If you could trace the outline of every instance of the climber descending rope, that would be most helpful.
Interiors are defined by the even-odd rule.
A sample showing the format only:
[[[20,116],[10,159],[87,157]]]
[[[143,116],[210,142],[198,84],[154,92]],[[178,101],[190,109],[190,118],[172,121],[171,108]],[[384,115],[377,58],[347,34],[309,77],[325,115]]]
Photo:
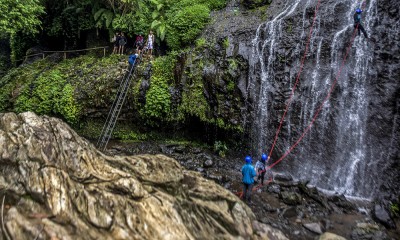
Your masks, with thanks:
[[[310,129],[316,120],[322,108],[327,101],[330,97],[335,87],[340,76],[344,66],[347,61],[348,54],[353,44],[357,32],[361,22],[359,21],[355,21],[355,25],[351,40],[346,50],[346,52],[343,58],[342,63],[337,73],[336,78],[328,92],[327,96],[325,98],[318,108],[313,117],[312,120],[302,134],[297,140],[297,141],[284,153],[285,154],[267,168],[271,169],[280,162],[288,155],[289,155],[294,148],[298,145]],[[308,46],[310,39],[309,37],[306,47],[306,50],[304,54],[298,75],[290,97],[289,102],[286,107],[285,111],[281,119],[280,124],[276,132],[274,141],[272,147],[270,151],[270,155],[271,155],[276,143],[277,138],[281,129],[283,121],[293,97],[295,88],[296,88],[303,66],[306,53],[308,49]],[[262,185],[260,184],[251,189],[254,191],[258,190]],[[320,1],[319,0],[317,5],[314,17],[315,22],[316,14]],[[356,11],[356,14],[360,14],[362,11],[359,7]],[[272,183],[272,178],[268,180],[267,184]],[[238,192],[238,193],[241,198],[244,192]],[[309,36],[310,37],[312,31],[313,25],[312,25]],[[365,1],[362,6],[364,9]]]
[[[298,72],[295,84],[292,90],[292,91],[289,102],[286,107],[284,114],[281,119],[279,127],[276,133],[274,141],[273,146],[271,149],[269,156],[271,156],[271,154],[275,145],[277,138],[285,116],[291,103],[293,95],[300,78],[300,75],[302,71],[307,52],[308,52],[310,42],[312,34],[316,20],[316,18],[320,4],[320,0],[318,0],[318,2],[314,13],[313,22],[310,29],[308,36],[308,39],[306,45],[305,51],[301,61],[299,72]],[[262,181],[256,186],[252,189],[252,191],[256,191],[257,190],[263,186],[263,179],[262,177]],[[266,184],[267,185],[274,180],[270,177]],[[240,198],[242,198],[244,193],[243,194],[243,191],[238,193]],[[267,160],[268,159],[267,155],[263,154],[263,156],[265,155]]]
[[[332,92],[335,87],[340,76],[343,68],[347,60],[347,57],[352,46],[357,32],[360,26],[361,21],[355,21],[355,26],[351,40],[347,49],[341,65],[336,76],[336,78],[331,87],[327,95],[317,110],[312,119],[312,120],[297,141],[286,151],[282,157],[269,166],[269,170],[285,158],[300,142],[311,128],[311,127],[315,121],[327,100],[330,98]],[[282,122],[287,110],[291,100],[290,101],[283,116],[281,120],[281,123],[277,131],[274,142],[271,149],[270,154],[271,154],[274,148],[278,134],[282,125]],[[356,14],[361,14],[362,10],[358,8],[357,7]],[[365,1],[362,5],[362,8],[366,7],[365,6]],[[294,89],[292,92],[291,98],[293,97]],[[297,80],[296,83],[297,85]]]
[[[331,87],[327,95],[319,107],[314,115],[312,120],[299,138],[284,154],[284,155],[275,162],[269,166],[269,170],[281,161],[288,155],[289,155],[292,150],[297,146],[311,128],[311,127],[315,121],[318,116],[324,105],[330,97],[334,89],[341,74],[343,68],[347,60],[347,57],[354,41],[358,28],[358,26],[355,27],[350,43],[347,49],[340,68],[338,71],[336,78]]]

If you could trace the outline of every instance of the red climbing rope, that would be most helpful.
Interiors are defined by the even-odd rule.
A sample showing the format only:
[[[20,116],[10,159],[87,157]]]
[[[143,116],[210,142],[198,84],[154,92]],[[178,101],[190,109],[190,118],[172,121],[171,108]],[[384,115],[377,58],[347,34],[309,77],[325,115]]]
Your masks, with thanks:
[[[358,23],[353,33],[353,35],[349,45],[346,51],[346,53],[343,59],[342,64],[338,71],[336,78],[331,87],[327,95],[323,101],[314,115],[313,119],[296,142],[289,148],[282,157],[275,162],[269,166],[270,169],[281,161],[288,155],[289,155],[292,150],[297,146],[304,137],[306,133],[310,130],[312,126],[327,100],[329,99],[333,90],[336,85],[341,73],[344,66],[347,60],[347,57],[349,53],[350,48],[351,48],[355,38],[357,30],[358,30]]]
[[[279,126],[276,132],[273,144],[269,153],[270,157],[272,153],[274,148],[283,123],[283,121],[291,104],[293,96],[300,78],[300,75],[303,69],[304,63],[309,46],[314,26],[316,19],[317,14],[320,4],[320,0],[318,0],[318,1],[314,15],[313,21],[308,37],[304,54],[302,58],[300,68],[296,78],[296,81],[293,87],[289,101],[286,106],[284,113],[281,118]]]
[[[323,101],[318,108],[314,115],[312,120],[297,141],[286,151],[284,155],[275,162],[267,167],[270,169],[276,165],[283,160],[286,156],[290,154],[293,149],[297,146],[311,128],[327,100],[329,99],[335,87],[340,76],[347,59],[349,52],[353,44],[359,25],[357,24],[355,28],[350,42],[348,46],[335,80],[332,85],[327,95]],[[310,39],[309,37],[306,49],[306,51],[303,57],[299,73],[298,74],[289,102],[286,107],[285,111],[280,123],[278,130],[277,130],[273,145],[271,149],[270,154],[271,155],[273,150],[284,118],[287,112],[289,106],[292,100],[293,94],[294,96],[294,91],[298,82],[300,74],[302,70],[306,53],[308,49]],[[252,191],[258,190],[263,184],[259,184],[253,188]],[[314,17],[314,21],[315,21],[317,11],[319,6],[320,0],[319,0]],[[271,177],[266,184],[267,185],[273,181],[273,178]],[[244,192],[238,192],[239,197],[242,198]],[[312,31],[313,25],[308,36],[310,37]]]

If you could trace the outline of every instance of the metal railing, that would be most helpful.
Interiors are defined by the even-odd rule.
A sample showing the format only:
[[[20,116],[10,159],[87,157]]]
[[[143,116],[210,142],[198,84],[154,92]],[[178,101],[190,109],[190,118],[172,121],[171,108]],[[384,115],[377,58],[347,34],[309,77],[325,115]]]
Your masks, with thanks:
[[[105,57],[106,53],[106,49],[110,48],[108,47],[110,46],[105,46],[101,47],[98,47],[82,49],[74,50],[53,51],[43,51],[40,53],[27,55],[22,59],[16,60],[16,62],[25,61],[29,58],[31,57],[38,56],[42,55],[42,59],[44,59],[46,54],[59,53],[63,53],[64,59],[64,60],[67,59],[67,53],[81,52],[85,51],[94,50],[103,49],[103,57]]]

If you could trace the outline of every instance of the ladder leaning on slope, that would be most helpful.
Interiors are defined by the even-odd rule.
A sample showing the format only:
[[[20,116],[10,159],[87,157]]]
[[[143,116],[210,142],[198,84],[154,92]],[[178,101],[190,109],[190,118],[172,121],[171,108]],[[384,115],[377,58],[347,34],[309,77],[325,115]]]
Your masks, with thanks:
[[[122,80],[118,89],[117,94],[106,120],[99,138],[97,144],[98,149],[105,150],[111,136],[117,120],[128,92],[131,83],[131,79],[135,74],[136,70],[136,66],[141,62],[136,60],[140,57],[137,56],[132,64],[129,66],[127,71]]]

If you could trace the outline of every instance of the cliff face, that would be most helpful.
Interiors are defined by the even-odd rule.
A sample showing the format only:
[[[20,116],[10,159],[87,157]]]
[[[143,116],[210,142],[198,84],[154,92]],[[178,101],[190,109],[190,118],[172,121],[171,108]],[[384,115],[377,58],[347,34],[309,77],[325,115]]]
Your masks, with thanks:
[[[28,112],[17,115],[12,113],[0,114],[0,168],[1,172],[0,185],[2,200],[2,214],[4,218],[2,233],[14,239],[47,239],[51,238],[62,239],[236,239],[240,238],[265,239],[273,235],[280,239],[286,239],[280,232],[256,221],[252,211],[234,195],[213,182],[203,178],[197,173],[185,170],[173,159],[160,155],[117,156],[113,157],[107,156],[98,151],[89,143],[81,138],[63,122],[55,118],[43,117]]]
[[[367,197],[376,197],[388,192],[387,199],[395,199],[399,194],[399,117],[399,33],[399,3],[371,0],[363,5],[363,24],[370,37],[370,42],[362,36],[356,36],[344,65],[343,60],[352,38],[354,29],[352,15],[359,2],[347,0],[321,1],[314,26],[300,79],[272,156],[273,161],[279,158],[301,135],[311,121],[337,78],[337,84],[329,99],[323,106],[311,129],[293,152],[277,168],[282,171],[288,171],[298,179],[310,180],[312,184],[322,188],[354,196]],[[139,125],[157,123],[175,130],[190,129],[208,131],[207,136],[218,139],[216,129],[230,130],[225,138],[233,140],[246,138],[242,145],[253,149],[253,156],[269,151],[298,73],[312,24],[317,1],[305,0],[246,1],[232,0],[225,9],[213,13],[211,22],[193,48],[152,60],[152,65],[143,64],[131,87],[121,118]],[[60,115],[71,122],[104,117],[107,113],[127,64],[116,58],[100,60],[92,58],[82,58],[54,66],[45,62],[32,70],[25,66],[22,72],[14,71],[1,79],[0,110],[21,112],[34,109],[40,113]],[[61,85],[54,88],[49,82]]]
[[[230,1],[227,8],[215,13],[213,21],[204,32],[207,42],[213,43],[207,46],[205,58],[214,64],[211,70],[205,66],[202,78],[205,82],[212,82],[216,90],[224,78],[223,73],[229,72],[229,68],[224,68],[224,62],[240,59],[240,70],[233,76],[236,92],[240,98],[228,98],[233,95],[228,92],[223,100],[209,102],[232,107],[230,113],[222,116],[225,121],[239,123],[250,136],[248,143],[252,146],[254,155],[269,151],[301,66],[301,60],[309,43],[298,85],[282,127],[272,159],[276,160],[297,141],[312,120],[336,80],[336,85],[328,99],[323,106],[310,130],[292,153],[278,169],[289,172],[299,179],[310,180],[312,184],[322,188],[354,196],[380,198],[384,195],[393,201],[398,197],[399,167],[397,161],[399,157],[399,92],[400,86],[397,80],[400,76],[399,54],[399,35],[395,33],[400,23],[398,14],[399,4],[386,1],[368,1],[361,3],[346,0],[336,1],[321,1],[310,38],[308,38],[313,22],[317,1],[301,0],[292,1],[276,0],[269,3],[265,1]],[[356,7],[363,7],[362,23],[370,39],[365,39],[363,35],[358,36],[353,27],[353,14]],[[240,105],[240,111],[233,110]],[[353,43],[351,37],[355,34]]]
[[[310,38],[308,51],[295,93],[272,156],[273,161],[277,159],[296,142],[310,123],[337,78],[337,84],[327,102],[323,105],[315,123],[294,151],[277,168],[292,173],[296,178],[308,180],[313,184],[322,188],[360,197],[381,197],[387,193],[393,201],[399,193],[398,186],[399,172],[397,160],[399,156],[399,84],[400,68],[398,59],[399,45],[399,36],[395,32],[399,25],[399,3],[394,4],[388,1],[368,1],[363,4],[352,1],[321,1],[312,33]],[[247,118],[249,124],[253,148],[256,154],[270,150],[274,137],[299,71],[313,21],[317,1],[298,0],[294,1],[277,1],[272,2],[267,11],[269,18],[256,29],[255,33],[240,42],[252,42],[252,50],[242,56],[249,62],[246,104],[250,113]],[[356,7],[363,7],[363,24],[370,38],[369,42],[363,35],[357,36],[350,48],[352,37],[354,32],[352,16]],[[343,60],[349,47],[349,53],[345,62]]]

